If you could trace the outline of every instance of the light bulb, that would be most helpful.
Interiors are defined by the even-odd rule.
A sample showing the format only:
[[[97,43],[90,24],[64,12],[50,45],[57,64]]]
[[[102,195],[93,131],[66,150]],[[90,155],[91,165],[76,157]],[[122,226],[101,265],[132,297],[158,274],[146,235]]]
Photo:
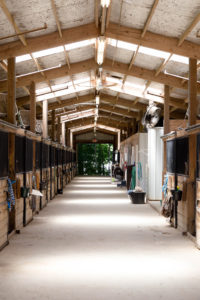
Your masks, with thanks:
[[[97,94],[96,99],[96,105],[99,105],[100,101],[100,98]]]
[[[103,62],[104,55],[105,43],[105,37],[102,36],[98,38],[98,47],[97,58],[97,62],[100,66]]]

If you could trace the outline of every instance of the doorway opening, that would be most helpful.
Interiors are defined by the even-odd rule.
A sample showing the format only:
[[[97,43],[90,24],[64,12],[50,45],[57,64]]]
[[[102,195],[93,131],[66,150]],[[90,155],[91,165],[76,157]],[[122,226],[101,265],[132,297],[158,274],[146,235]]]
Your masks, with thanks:
[[[78,174],[80,175],[93,176],[110,176],[111,172],[112,161],[113,153],[113,144],[90,143],[84,144],[86,143],[79,143],[77,147],[78,153]]]

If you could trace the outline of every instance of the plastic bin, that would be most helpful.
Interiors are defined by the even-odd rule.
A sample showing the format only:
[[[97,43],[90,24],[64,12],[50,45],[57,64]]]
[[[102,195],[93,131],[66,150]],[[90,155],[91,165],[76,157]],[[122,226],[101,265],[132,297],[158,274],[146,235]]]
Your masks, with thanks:
[[[129,193],[129,195],[133,204],[145,204],[145,197],[146,193],[144,192],[133,192]]]

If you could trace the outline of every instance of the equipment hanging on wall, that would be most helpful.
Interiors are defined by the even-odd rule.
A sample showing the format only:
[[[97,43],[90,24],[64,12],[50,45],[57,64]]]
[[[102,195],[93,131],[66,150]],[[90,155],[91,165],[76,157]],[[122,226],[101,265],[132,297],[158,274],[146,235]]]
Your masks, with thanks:
[[[155,127],[158,122],[160,118],[161,112],[161,108],[157,107],[154,103],[151,103],[147,108],[147,110],[143,118],[142,122],[143,126],[145,126],[147,128],[151,128]]]

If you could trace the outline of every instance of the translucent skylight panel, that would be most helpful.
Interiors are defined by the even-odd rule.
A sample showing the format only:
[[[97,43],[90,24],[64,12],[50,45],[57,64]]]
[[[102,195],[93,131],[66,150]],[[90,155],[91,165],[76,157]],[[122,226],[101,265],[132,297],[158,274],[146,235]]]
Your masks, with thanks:
[[[36,95],[47,93],[49,93],[51,91],[49,87],[44,87],[46,88],[38,89],[36,91]]]
[[[138,52],[144,54],[160,58],[166,59],[168,58],[170,54],[169,52],[161,51],[156,49],[140,46]],[[133,44],[114,39],[110,39],[109,37],[108,42],[108,44],[114,47],[120,48],[133,51],[133,52],[136,51],[137,47],[137,45],[135,44]],[[184,56],[173,54],[170,60],[186,64],[190,63],[189,62],[188,58]]]
[[[141,53],[152,56],[161,58],[166,59],[169,57],[169,53],[164,51],[161,51],[154,49],[146,47],[140,46],[139,49],[139,53]]]
[[[162,95],[163,93],[163,89],[159,88],[161,89],[150,87],[148,87],[148,92],[156,95]]]
[[[85,40],[80,42],[76,42],[74,43],[68,44],[63,47],[64,46],[53,47],[55,48],[50,48],[45,50],[34,52],[32,54],[34,58],[44,57],[45,56],[52,55],[58,53],[60,53],[64,51],[64,47],[68,51],[79,48],[85,47],[91,45],[95,43],[96,39],[88,39],[90,40]],[[27,55],[23,55],[16,57],[16,61],[17,63],[29,60],[31,60],[31,58],[30,54],[25,54]]]
[[[106,79],[107,81],[113,83],[122,84],[122,80],[120,79],[115,78],[111,77],[108,77],[107,75]]]
[[[116,47],[124,49],[128,50],[133,51],[135,51],[137,49],[137,45],[130,43],[125,42],[118,40],[118,43],[117,40],[113,39],[108,38],[110,39],[108,39],[108,44],[114,47],[118,46]]]
[[[16,59],[16,63],[23,62],[24,61],[31,60],[31,58],[30,54],[24,54],[26,55],[17,56]]]
[[[91,39],[89,40],[84,40],[82,41],[69,44],[67,44],[65,45],[65,49],[68,51],[79,48],[84,47],[91,45],[95,43],[96,39]]]
[[[74,84],[78,84],[85,83],[90,81],[90,77],[88,76],[89,77],[85,77],[80,79],[74,80]]]
[[[73,86],[68,87],[70,88],[64,89],[43,95],[41,95],[37,96],[37,101],[41,101],[51,99],[56,97],[60,97],[65,95],[72,94],[76,92],[88,90],[89,89],[88,85],[87,87],[82,87],[76,86],[76,88],[75,90]]]
[[[55,91],[59,90],[60,89],[64,89],[70,87],[68,86],[72,86],[72,82],[68,82],[64,83],[55,85],[52,85],[52,90]]]
[[[33,53],[33,57],[36,58],[42,57],[54,54],[59,53],[64,51],[63,46],[59,46],[59,47],[50,48],[48,49],[36,52]]]
[[[172,61],[181,62],[179,63],[189,64],[189,58],[187,57],[174,54],[173,54],[170,60]]]

